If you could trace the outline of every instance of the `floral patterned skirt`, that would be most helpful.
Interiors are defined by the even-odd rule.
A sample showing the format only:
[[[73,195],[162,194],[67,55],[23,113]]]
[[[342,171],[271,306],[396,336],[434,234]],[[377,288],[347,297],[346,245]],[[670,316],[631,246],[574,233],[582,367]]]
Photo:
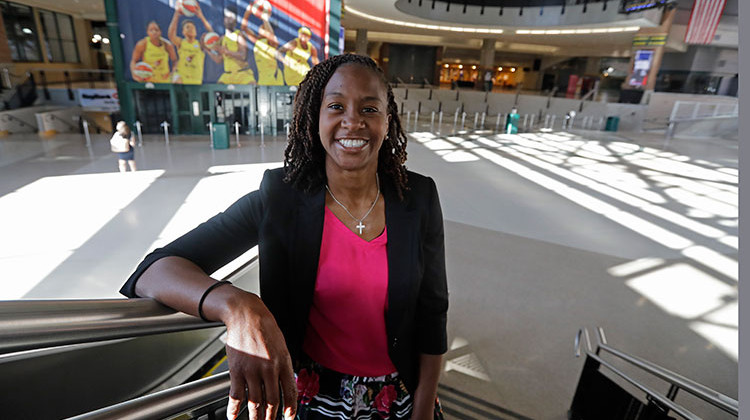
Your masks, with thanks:
[[[335,419],[347,420],[386,419],[411,419],[413,400],[404,384],[396,373],[378,377],[363,377],[344,374],[332,370],[310,361],[297,371],[298,404],[297,419],[302,420]],[[443,416],[439,401],[436,400],[434,419],[442,420]]]

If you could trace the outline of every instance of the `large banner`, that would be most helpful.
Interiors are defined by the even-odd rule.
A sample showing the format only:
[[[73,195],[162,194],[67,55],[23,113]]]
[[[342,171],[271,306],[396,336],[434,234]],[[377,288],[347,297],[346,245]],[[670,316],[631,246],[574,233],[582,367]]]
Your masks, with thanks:
[[[298,85],[310,68],[327,57],[328,52],[330,0],[119,0],[118,15],[123,48],[124,61],[127,65],[126,77],[137,82],[192,84],[215,83],[229,84]]]

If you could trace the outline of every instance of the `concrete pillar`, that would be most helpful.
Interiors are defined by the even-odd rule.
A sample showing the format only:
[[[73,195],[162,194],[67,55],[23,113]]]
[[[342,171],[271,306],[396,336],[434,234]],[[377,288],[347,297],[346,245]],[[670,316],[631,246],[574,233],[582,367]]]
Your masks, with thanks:
[[[367,44],[368,43],[367,36],[367,29],[357,29],[356,31],[355,50],[356,54],[363,55],[368,55]]]
[[[495,45],[496,39],[492,38],[490,39],[483,39],[480,55],[480,63],[477,80],[475,88],[479,90],[484,90],[484,78],[487,71],[494,73]]]
[[[665,45],[651,45],[641,46],[633,45],[631,48],[630,73],[622,87],[624,89],[632,89],[653,90],[655,86],[657,77],[661,64],[665,48]],[[649,50],[653,51],[649,70],[647,75],[646,84],[640,87],[630,85],[630,80],[637,74],[634,68],[635,62],[635,55],[638,50]],[[666,38],[669,33],[671,27],[676,13],[676,8],[664,10],[660,26],[651,28],[642,28],[635,36],[658,36],[662,35]]]

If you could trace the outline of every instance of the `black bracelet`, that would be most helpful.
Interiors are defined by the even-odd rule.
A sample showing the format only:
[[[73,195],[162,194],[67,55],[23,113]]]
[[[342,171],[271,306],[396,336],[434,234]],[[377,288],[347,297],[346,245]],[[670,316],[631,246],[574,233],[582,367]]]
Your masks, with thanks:
[[[231,284],[231,282],[226,280],[222,280],[224,281],[219,281],[213,284],[206,289],[200,299],[198,306],[198,313],[201,319],[207,322],[213,322],[206,318],[203,312],[203,304],[206,298],[211,291],[216,288],[222,285],[227,284]]]

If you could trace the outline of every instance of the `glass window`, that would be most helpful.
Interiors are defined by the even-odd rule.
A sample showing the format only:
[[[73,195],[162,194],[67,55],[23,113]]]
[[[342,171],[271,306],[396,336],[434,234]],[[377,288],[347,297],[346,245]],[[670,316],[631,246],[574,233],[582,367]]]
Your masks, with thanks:
[[[5,26],[8,43],[13,61],[41,61],[41,57],[36,24],[34,18],[32,8],[27,6],[0,0],[0,9]]]
[[[47,57],[50,62],[64,62],[75,63],[79,62],[79,57],[76,45],[76,40],[74,31],[72,18],[70,15],[44,10],[39,11],[45,43],[47,47]]]

